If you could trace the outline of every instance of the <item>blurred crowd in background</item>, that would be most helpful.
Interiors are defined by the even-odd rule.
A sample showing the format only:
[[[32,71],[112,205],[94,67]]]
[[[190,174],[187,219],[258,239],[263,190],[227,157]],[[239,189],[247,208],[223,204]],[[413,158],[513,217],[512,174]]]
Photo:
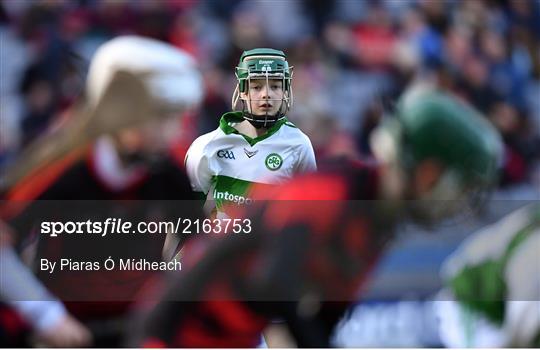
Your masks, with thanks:
[[[0,165],[7,166],[29,142],[61,122],[67,107],[84,94],[83,87],[89,60],[99,44],[117,35],[136,34],[163,40],[190,52],[199,62],[205,79],[206,95],[203,105],[191,126],[185,128],[187,144],[197,136],[216,128],[220,115],[229,110],[231,96],[235,85],[234,68],[242,51],[256,47],[271,47],[285,51],[290,64],[294,65],[294,105],[288,117],[310,136],[318,157],[341,154],[369,157],[368,135],[383,115],[391,110],[402,91],[414,79],[420,79],[453,92],[471,103],[488,117],[501,132],[506,145],[501,186],[534,180],[539,168],[540,137],[540,0],[379,0],[294,1],[192,0],[135,1],[121,0],[6,0],[1,3],[0,30],[2,39],[0,93],[1,102]]]
[[[270,47],[284,51],[294,70],[293,83],[294,103],[288,117],[310,137],[319,161],[328,156],[346,155],[370,160],[369,135],[382,118],[391,113],[400,95],[411,82],[418,81],[451,91],[476,107],[500,130],[505,143],[505,152],[501,164],[499,199],[540,199],[540,0],[155,0],[3,0],[0,5],[0,168],[7,166],[17,158],[23,148],[42,134],[60,126],[69,116],[68,108],[84,95],[84,85],[90,59],[100,44],[118,35],[135,34],[166,41],[191,53],[199,63],[204,78],[205,98],[197,113],[182,118],[181,148],[185,149],[197,136],[216,128],[220,117],[231,108],[231,98],[236,82],[234,70],[242,51],[258,47]],[[435,321],[422,316],[431,312],[421,303],[416,303],[411,303],[361,305],[352,314],[354,319],[335,336],[339,345],[370,346],[401,346],[440,345],[439,340],[429,338]],[[419,295],[422,299],[440,287],[436,277],[441,262],[472,229],[456,233],[452,226],[434,235],[399,239],[380,267],[368,297],[389,290],[401,297],[398,285],[407,279],[406,285],[424,286]],[[481,228],[489,220],[483,219],[475,224]],[[178,152],[178,161],[183,162],[182,152]]]

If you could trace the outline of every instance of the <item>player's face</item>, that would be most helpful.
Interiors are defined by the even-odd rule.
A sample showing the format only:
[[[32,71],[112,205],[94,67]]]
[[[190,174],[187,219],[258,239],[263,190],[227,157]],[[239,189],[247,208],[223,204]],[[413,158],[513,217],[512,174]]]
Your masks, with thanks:
[[[151,121],[139,127],[124,129],[116,135],[116,145],[119,153],[126,155],[137,155],[150,154],[155,155],[164,154],[171,143],[180,133],[179,127],[180,125],[179,120],[175,118],[169,118],[164,120],[157,120]]]
[[[273,116],[277,114],[282,106],[283,96],[284,98],[283,84],[283,80],[273,79],[267,80],[265,79],[249,80],[247,93],[242,93],[241,97],[245,102],[249,112],[254,115],[261,115],[259,116],[269,115]]]
[[[434,159],[427,159],[418,164],[407,177],[409,181],[406,185],[405,198],[410,200],[405,201],[411,217],[416,223],[431,226],[435,225],[446,219],[454,218],[459,214],[466,214],[468,210],[473,209],[468,205],[472,204],[467,199],[467,193],[471,193],[469,189],[462,186],[458,176],[453,171]]]

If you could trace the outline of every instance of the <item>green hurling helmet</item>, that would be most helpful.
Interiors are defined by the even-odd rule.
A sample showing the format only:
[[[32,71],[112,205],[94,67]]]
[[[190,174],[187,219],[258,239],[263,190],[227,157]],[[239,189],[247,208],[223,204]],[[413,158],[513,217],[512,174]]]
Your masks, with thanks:
[[[502,148],[500,136],[493,126],[475,110],[466,104],[447,94],[439,93],[429,93],[425,95],[406,97],[398,108],[398,118],[402,127],[402,157],[406,167],[412,167],[422,160],[429,158],[436,159],[447,167],[456,170],[460,175],[460,180],[464,183],[484,186],[493,184],[496,179],[497,168]]]
[[[244,51],[236,68],[235,72],[238,82],[237,86],[232,98],[232,108],[235,109],[240,99],[240,94],[248,92],[249,82],[256,79],[269,81],[278,79],[282,81],[283,91],[283,96],[279,110],[276,115],[264,115],[260,116],[251,114],[248,110],[246,103],[252,102],[242,99],[243,104],[242,109],[244,119],[248,120],[256,126],[268,126],[285,117],[285,113],[291,108],[293,100],[291,85],[293,67],[290,67],[283,51],[267,48],[257,48],[248,51]]]
[[[405,95],[398,103],[395,118],[385,122],[371,139],[375,154],[384,161],[395,161],[408,177],[422,161],[429,159],[434,160],[444,166],[444,172],[429,194],[422,199],[443,202],[478,199],[478,195],[486,192],[497,181],[497,172],[502,152],[502,145],[500,136],[494,127],[474,109],[451,95],[442,92],[430,91],[417,92],[413,91]]]

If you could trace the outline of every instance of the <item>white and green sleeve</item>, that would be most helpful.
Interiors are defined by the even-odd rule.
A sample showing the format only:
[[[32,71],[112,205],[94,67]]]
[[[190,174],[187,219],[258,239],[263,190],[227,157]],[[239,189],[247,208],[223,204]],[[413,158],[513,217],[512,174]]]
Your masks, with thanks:
[[[201,194],[201,196],[206,196],[210,189],[212,178],[212,172],[210,166],[210,160],[205,151],[208,144],[214,137],[215,131],[199,137],[192,143],[186,154],[185,163],[186,171],[190,181],[191,187],[193,191]]]
[[[466,320],[455,318],[452,326],[441,327],[442,337],[448,340],[445,345],[464,347],[479,347],[538,346],[540,341],[540,267],[538,253],[540,246],[540,206],[529,205],[514,212],[494,224],[487,227],[469,237],[453,255],[444,263],[443,274],[447,287],[456,299],[452,306],[462,314],[466,314]],[[442,316],[450,314],[446,312]]]
[[[505,271],[505,279],[507,287],[507,296],[505,306],[506,315],[503,326],[504,331],[509,337],[509,343],[504,345],[515,347],[536,347],[540,346],[540,258],[539,254],[540,250],[540,222],[535,229],[516,249],[511,258],[508,262]]]
[[[299,159],[296,165],[295,173],[300,173],[316,171],[317,169],[316,161],[314,151],[311,143],[309,138],[305,135],[305,142],[301,150]]]

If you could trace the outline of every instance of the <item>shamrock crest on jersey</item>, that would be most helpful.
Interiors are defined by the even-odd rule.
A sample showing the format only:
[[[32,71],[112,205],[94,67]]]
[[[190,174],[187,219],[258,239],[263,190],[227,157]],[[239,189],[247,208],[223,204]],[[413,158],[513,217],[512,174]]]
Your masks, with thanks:
[[[276,153],[272,153],[267,156],[265,160],[265,164],[268,169],[272,171],[275,171],[281,168],[283,161],[282,157],[278,154]]]

